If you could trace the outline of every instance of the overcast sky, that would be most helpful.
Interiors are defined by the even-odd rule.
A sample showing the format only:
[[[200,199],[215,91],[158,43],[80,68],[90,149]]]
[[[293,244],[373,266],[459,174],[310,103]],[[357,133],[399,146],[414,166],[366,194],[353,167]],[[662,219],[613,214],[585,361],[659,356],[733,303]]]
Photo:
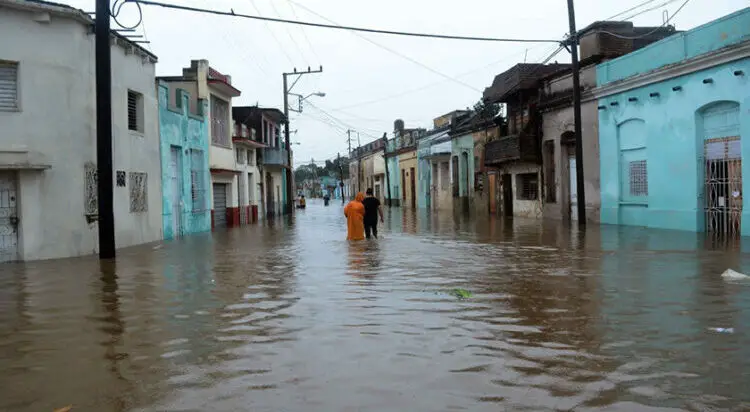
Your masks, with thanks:
[[[403,118],[407,127],[431,127],[432,119],[450,111],[471,106],[480,99],[482,90],[490,85],[495,75],[520,62],[540,62],[557,47],[553,44],[492,43],[413,38],[306,27],[229,17],[207,15],[143,6],[143,23],[150,50],[158,56],[157,75],[179,75],[192,59],[208,59],[212,67],[232,77],[234,85],[242,91],[242,96],[234,101],[234,105],[255,105],[282,108],[282,72],[322,65],[324,73],[303,76],[292,92],[304,95],[320,91],[326,93],[326,97],[311,97],[302,114],[292,116],[292,138],[296,166],[313,158],[318,162],[347,152],[346,129],[358,131],[362,145],[392,131],[394,119]],[[160,0],[169,3],[271,17],[394,30],[510,38],[560,39],[568,30],[566,0],[382,0],[378,1],[324,0]],[[747,0],[691,0],[671,22],[680,30],[687,30],[748,6]],[[606,19],[639,4],[645,0],[576,0],[577,28],[582,28],[594,21]],[[632,12],[618,16],[619,20],[653,7],[664,5],[628,20],[640,25],[661,25],[666,11],[672,15],[685,0],[656,0]],[[119,19],[124,25],[137,22],[136,8],[131,4],[125,6]],[[94,0],[61,0],[67,4],[89,11],[94,11]],[[570,62],[566,51],[552,59],[561,62]]]

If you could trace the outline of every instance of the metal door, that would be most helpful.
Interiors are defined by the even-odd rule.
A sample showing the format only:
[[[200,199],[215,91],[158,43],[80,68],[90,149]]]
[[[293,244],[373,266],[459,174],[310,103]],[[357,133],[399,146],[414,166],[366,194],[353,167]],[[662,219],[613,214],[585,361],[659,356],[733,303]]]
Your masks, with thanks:
[[[706,231],[710,233],[724,235],[731,237],[739,236],[742,210],[742,183],[740,142],[739,137],[732,137],[705,140],[704,146],[705,172],[705,204],[704,208]]]
[[[573,156],[569,156],[569,191],[570,195],[569,200],[570,206],[569,211],[569,215],[571,220],[578,220],[577,205],[577,177],[576,158]]]
[[[18,222],[16,202],[16,175],[12,172],[0,172],[0,262],[8,262],[17,260],[17,243],[18,239],[17,232]]]
[[[182,235],[182,199],[181,195],[182,191],[182,152],[180,147],[172,146],[170,152],[171,152],[170,163],[170,200],[172,204],[173,237],[178,237]]]
[[[410,183],[411,207],[415,209],[416,209],[416,185],[415,168],[411,167],[413,168],[410,168]]]
[[[226,223],[227,213],[226,209],[227,205],[227,184],[214,183],[213,186],[214,219],[215,227],[226,227]]]
[[[503,201],[503,216],[513,216],[513,197],[512,178],[512,174],[503,174],[501,178],[502,191]]]

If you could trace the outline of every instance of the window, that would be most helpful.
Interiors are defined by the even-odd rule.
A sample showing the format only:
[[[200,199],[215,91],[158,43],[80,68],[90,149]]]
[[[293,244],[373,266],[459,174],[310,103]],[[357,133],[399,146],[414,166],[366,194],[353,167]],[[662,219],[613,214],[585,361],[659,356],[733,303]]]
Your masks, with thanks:
[[[84,192],[84,213],[87,215],[98,215],[98,173],[96,165],[90,162],[84,165],[84,181],[85,185]]]
[[[130,172],[129,182],[130,188],[130,212],[133,213],[147,212],[148,208],[147,201],[147,173],[137,172]]]
[[[127,97],[128,123],[128,130],[143,133],[144,129],[143,116],[143,95],[137,92],[128,89]]]
[[[545,191],[545,202],[550,203],[556,203],[557,188],[555,182],[556,177],[555,162],[555,142],[552,140],[548,140],[543,142],[543,157],[544,169]]]
[[[629,161],[629,188],[630,196],[639,197],[648,195],[647,162],[646,160]]]
[[[480,167],[479,158],[478,156],[474,156],[474,171],[475,173],[480,171]]]
[[[229,104],[225,101],[214,96],[211,96],[211,130],[212,144],[226,147],[230,147],[230,132],[228,123],[229,119]]]
[[[538,200],[538,173],[525,173],[516,175],[516,198],[520,200]]]
[[[246,150],[244,149],[236,149],[236,162],[239,164],[245,164],[246,162],[245,158],[246,152]]]
[[[251,166],[254,166],[255,164],[255,155],[254,150],[247,150],[246,157],[247,155],[247,164]]]
[[[190,151],[191,188],[192,204],[192,212],[202,212],[206,210],[206,189],[204,165],[204,152],[200,150],[192,149]]]
[[[18,110],[18,63],[12,62],[0,61],[0,111],[9,111]]]
[[[441,190],[445,191],[449,190],[450,182],[450,166],[448,162],[440,162],[440,174]]]

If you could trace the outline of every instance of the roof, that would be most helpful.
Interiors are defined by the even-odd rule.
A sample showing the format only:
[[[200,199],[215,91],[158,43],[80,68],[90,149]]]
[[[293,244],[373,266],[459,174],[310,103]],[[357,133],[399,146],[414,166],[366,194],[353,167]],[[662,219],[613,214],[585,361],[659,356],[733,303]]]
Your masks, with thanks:
[[[264,115],[277,123],[284,123],[286,119],[283,112],[276,108],[265,108],[257,106],[232,106],[232,116],[233,120],[243,123],[257,119],[259,120],[260,115]]]
[[[520,63],[495,77],[491,86],[485,89],[483,95],[483,99],[488,102],[493,103],[503,102],[518,91],[532,89],[536,88],[539,80],[548,74],[566,68],[570,68],[571,64],[550,64],[546,65],[540,64]]]
[[[92,25],[96,22],[89,14],[82,10],[70,6],[66,4],[52,2],[41,0],[0,0],[0,7],[7,7],[20,10],[37,11],[44,11],[73,19],[85,25]],[[119,33],[111,29],[111,35],[118,39],[118,44],[125,44],[138,50],[143,54],[151,58],[154,63],[158,60],[157,56],[131,40],[119,34]]]

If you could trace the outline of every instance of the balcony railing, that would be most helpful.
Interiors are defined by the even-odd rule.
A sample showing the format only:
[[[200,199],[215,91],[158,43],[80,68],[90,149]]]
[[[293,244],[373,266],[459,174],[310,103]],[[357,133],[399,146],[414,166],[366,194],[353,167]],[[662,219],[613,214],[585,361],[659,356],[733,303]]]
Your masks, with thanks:
[[[538,136],[531,134],[517,134],[515,135],[505,136],[487,143],[485,147],[485,165],[498,165],[506,162],[517,161],[521,161],[533,163],[541,163],[541,155],[538,140]]]
[[[263,148],[263,165],[288,166],[288,154],[287,150],[279,148]]]

